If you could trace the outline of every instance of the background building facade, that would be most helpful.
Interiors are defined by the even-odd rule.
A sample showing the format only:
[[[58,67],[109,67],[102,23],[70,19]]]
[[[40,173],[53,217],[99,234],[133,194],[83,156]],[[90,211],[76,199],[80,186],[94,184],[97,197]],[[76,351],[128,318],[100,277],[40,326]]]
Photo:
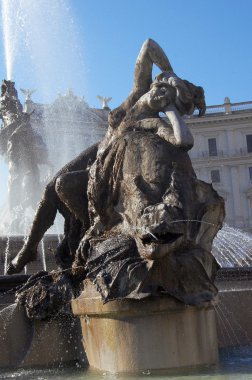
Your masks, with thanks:
[[[33,128],[39,132],[43,139],[47,147],[50,161],[52,165],[51,172],[55,173],[58,170],[88,147],[101,140],[107,129],[108,109],[98,109],[89,107],[83,97],[78,97],[70,90],[64,95],[59,95],[52,104],[38,104],[30,100],[26,101],[24,108],[27,112],[31,113],[31,120]]]
[[[185,119],[192,132],[194,137],[194,146],[190,153],[194,168],[198,177],[204,181],[212,183],[214,187],[225,200],[226,208],[226,223],[232,226],[252,231],[252,102],[235,103],[231,104],[229,98],[225,98],[223,105],[212,106],[208,106],[205,117],[199,118],[192,116]]]
[[[195,115],[184,117],[194,137],[194,148],[189,152],[197,177],[211,184],[225,200],[226,208],[226,224],[246,230],[252,231],[252,102],[232,103],[227,97],[221,105],[208,106],[204,117],[199,118]],[[47,145],[50,159],[54,167],[54,172],[86,148],[96,142],[101,140],[107,129],[108,109],[98,109],[90,108],[82,98],[76,96],[70,91],[65,95],[60,95],[51,105],[41,105],[31,102],[25,105],[29,112],[33,111],[32,117],[33,127],[39,130]]]

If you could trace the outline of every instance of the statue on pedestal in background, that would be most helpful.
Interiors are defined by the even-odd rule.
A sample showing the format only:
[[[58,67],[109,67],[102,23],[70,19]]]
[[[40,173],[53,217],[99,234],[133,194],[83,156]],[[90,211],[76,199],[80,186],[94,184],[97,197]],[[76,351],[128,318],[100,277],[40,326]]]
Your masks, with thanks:
[[[97,98],[101,101],[102,105],[102,109],[109,110],[110,110],[110,107],[109,109],[108,104],[112,99],[112,97],[105,97],[98,95],[97,94]]]
[[[25,101],[30,101],[31,99],[31,95],[37,90],[32,89],[34,90],[26,89],[20,89],[20,90],[25,96]]]
[[[23,112],[23,108],[18,98],[17,92],[15,88],[15,83],[7,80],[3,80],[1,89],[0,106],[0,116],[3,121],[3,125],[0,131],[0,153],[8,164],[9,172],[9,176],[8,187],[9,195],[8,199],[9,203],[9,209],[12,214],[21,207],[23,213],[27,207],[35,208],[41,193],[41,185],[40,180],[39,165],[44,164],[48,165],[47,150],[42,138],[32,127],[30,121],[30,114]],[[16,232],[23,233],[22,228],[18,226],[20,221],[15,220],[16,226],[10,227]]]

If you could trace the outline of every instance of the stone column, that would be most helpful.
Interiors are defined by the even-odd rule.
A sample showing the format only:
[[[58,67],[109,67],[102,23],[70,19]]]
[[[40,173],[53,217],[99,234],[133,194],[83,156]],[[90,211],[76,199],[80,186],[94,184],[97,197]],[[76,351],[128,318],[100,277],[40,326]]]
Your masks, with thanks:
[[[144,370],[164,369],[216,363],[218,359],[217,340],[214,309],[209,304],[199,307],[187,306],[171,297],[167,296],[159,297],[152,297],[140,300],[116,300],[103,304],[100,296],[91,285],[85,286],[85,290],[78,299],[72,301],[73,314],[80,316],[82,329],[84,346],[88,360],[90,366],[99,370],[113,372],[136,372]]]
[[[235,227],[239,227],[243,225],[242,211],[243,210],[242,206],[242,202],[241,202],[239,185],[240,181],[238,168],[236,166],[232,166],[230,171],[231,175],[232,190],[233,196],[234,211],[234,215]]]
[[[235,141],[234,134],[235,133],[231,130],[227,132],[227,138],[228,152],[229,156],[231,156],[235,154],[237,150],[237,143]]]

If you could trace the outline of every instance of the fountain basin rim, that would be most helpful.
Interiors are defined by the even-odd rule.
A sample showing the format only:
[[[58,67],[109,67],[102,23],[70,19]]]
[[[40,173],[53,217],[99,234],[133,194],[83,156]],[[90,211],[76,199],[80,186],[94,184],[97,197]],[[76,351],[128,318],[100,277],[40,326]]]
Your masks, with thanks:
[[[17,274],[13,275],[0,275],[0,291],[3,291],[10,290],[20,285],[22,285],[26,282],[27,282],[30,277],[30,275],[20,274]]]
[[[245,281],[252,280],[252,267],[240,267],[226,268],[222,268],[218,270],[215,282],[230,281],[237,281],[237,280],[241,281]]]

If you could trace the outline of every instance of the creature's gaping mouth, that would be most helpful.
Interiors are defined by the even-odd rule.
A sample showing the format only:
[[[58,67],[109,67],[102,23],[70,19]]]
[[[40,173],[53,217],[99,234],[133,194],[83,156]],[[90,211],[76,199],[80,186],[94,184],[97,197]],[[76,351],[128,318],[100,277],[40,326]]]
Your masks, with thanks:
[[[164,95],[158,95],[160,96],[156,96],[152,99],[155,101],[158,101],[167,97]]]
[[[155,244],[170,244],[174,242],[180,237],[184,234],[173,233],[167,232],[169,233],[154,233],[156,234],[149,233],[148,235],[141,239],[143,244],[146,246],[154,243]]]

